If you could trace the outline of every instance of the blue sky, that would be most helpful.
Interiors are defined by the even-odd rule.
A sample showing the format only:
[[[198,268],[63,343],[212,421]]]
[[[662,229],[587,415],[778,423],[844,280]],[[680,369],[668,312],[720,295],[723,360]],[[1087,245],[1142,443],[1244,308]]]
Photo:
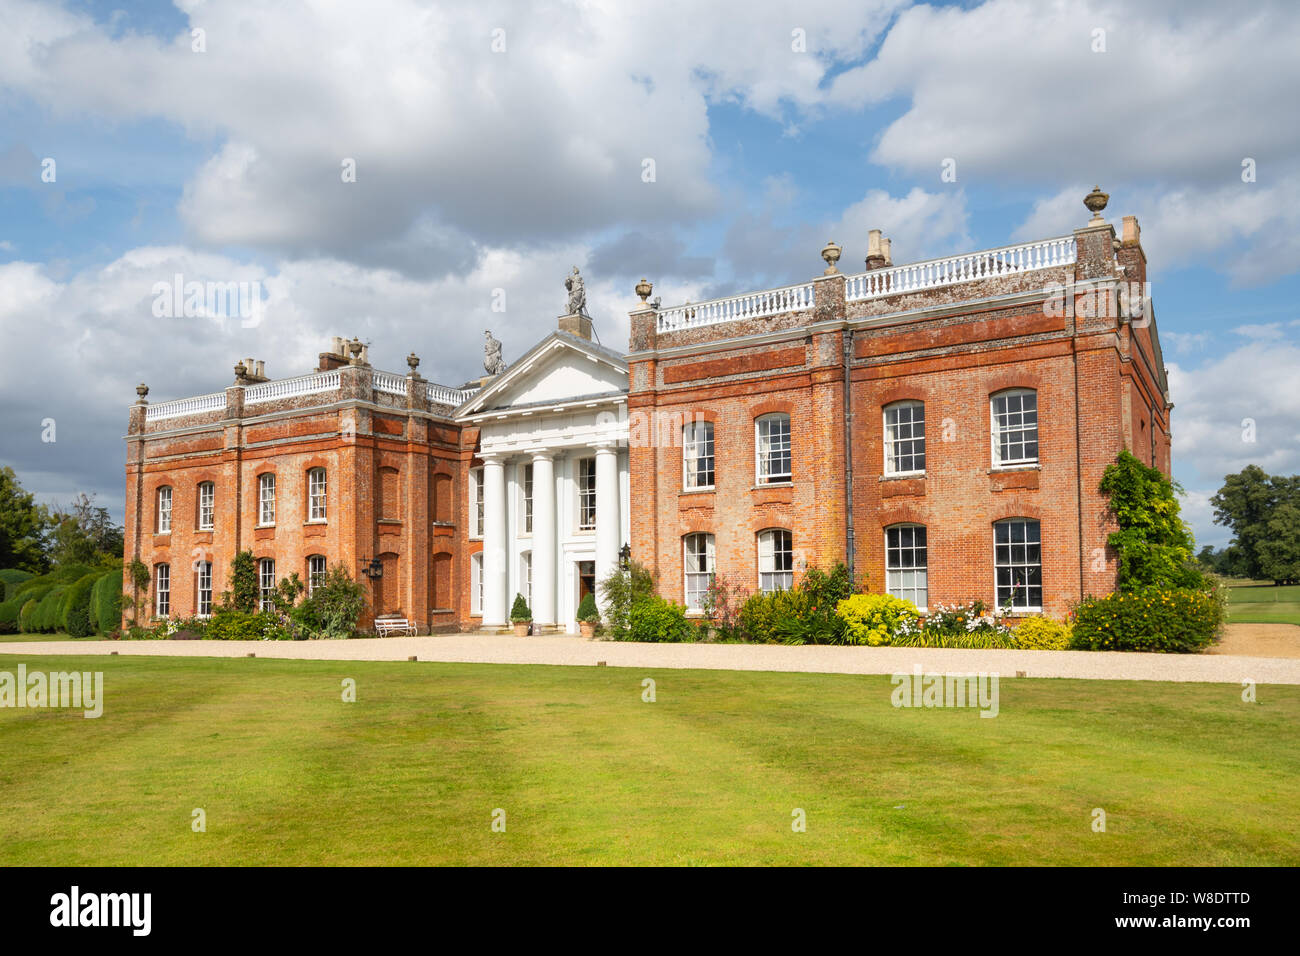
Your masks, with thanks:
[[[828,11],[793,3],[460,5],[383,0],[358,11],[254,3],[0,3],[0,324],[17,363],[0,386],[7,424],[0,459],[46,501],[90,490],[121,517],[125,411],[142,379],[158,400],[220,389],[238,357],[265,358],[273,376],[304,373],[330,335],[362,335],[378,365],[397,369],[414,348],[428,377],[455,385],[477,373],[485,326],[518,355],[555,322],[569,265],[581,264],[602,338],[624,343],[634,282],[646,274],[667,303],[802,280],[820,271],[819,248],[830,237],[844,245],[844,271],[860,269],[868,228],[884,228],[898,263],[1066,233],[1087,219],[1080,199],[1095,182],[1112,194],[1106,217],[1139,216],[1174,400],[1175,473],[1188,490],[1185,509],[1200,542],[1224,544],[1227,534],[1210,523],[1208,500],[1224,475],[1254,460],[1272,472],[1300,472],[1296,293],[1300,291],[1300,133],[1277,112],[1297,94],[1297,14],[1285,3],[1232,11],[1210,3],[1017,3],[912,6],[887,1]],[[266,320],[253,329],[220,317],[157,319],[150,310],[152,284],[178,273],[201,280],[260,279],[267,290]],[[491,312],[493,289],[507,290],[506,314]],[[357,182],[340,182],[343,159],[356,160]],[[940,181],[943,159],[956,159],[957,182]],[[43,159],[56,160],[56,182],[41,182]],[[45,419],[57,421],[57,441],[40,440]],[[1256,422],[1254,443],[1241,440],[1245,418]],[[655,160],[655,181],[642,181],[644,159]],[[1254,160],[1256,180],[1242,182],[1244,159]]]

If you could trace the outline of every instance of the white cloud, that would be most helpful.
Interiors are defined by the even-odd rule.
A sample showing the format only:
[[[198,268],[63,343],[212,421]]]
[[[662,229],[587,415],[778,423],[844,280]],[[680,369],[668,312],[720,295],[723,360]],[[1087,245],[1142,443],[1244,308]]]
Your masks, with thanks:
[[[1294,372],[1300,365],[1300,343],[1279,340],[1247,342],[1193,370],[1174,362],[1168,363],[1170,391],[1175,407],[1172,416],[1174,470],[1192,496],[1207,498],[1221,487],[1223,478],[1253,463],[1273,474],[1300,474],[1300,379]],[[1199,537],[1217,541],[1222,532],[1210,526],[1208,509],[1202,504],[1193,525]]]
[[[435,269],[464,268],[463,246],[572,237],[631,219],[645,225],[687,221],[712,213],[718,200],[710,176],[707,103],[733,101],[772,116],[817,103],[824,95],[819,85],[832,61],[861,55],[887,21],[895,0],[876,0],[841,9],[812,6],[793,13],[781,2],[629,4],[617,2],[533,6],[500,0],[433,7],[410,0],[371,0],[363,15],[345,4],[269,5],[260,2],[180,3],[192,25],[206,30],[206,53],[193,53],[188,30],[169,41],[128,33],[111,37],[88,18],[23,0],[10,0],[0,52],[0,86],[25,93],[58,115],[125,120],[158,116],[223,144],[186,187],[179,211],[193,238],[201,243],[267,246],[298,256],[326,253],[364,261],[372,244],[406,239],[421,219],[450,230],[427,251]],[[356,183],[341,182],[341,162],[356,160]],[[795,29],[806,33],[807,54],[791,49]],[[657,166],[653,184],[641,180],[647,157]],[[505,52],[492,52],[495,29],[504,30]]]

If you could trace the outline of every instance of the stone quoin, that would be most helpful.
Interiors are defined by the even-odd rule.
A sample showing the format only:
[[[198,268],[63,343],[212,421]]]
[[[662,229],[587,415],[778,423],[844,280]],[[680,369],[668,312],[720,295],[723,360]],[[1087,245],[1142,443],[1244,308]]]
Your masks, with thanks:
[[[412,352],[405,376],[374,369],[363,343],[336,338],[310,375],[273,380],[261,360],[239,360],[233,386],[204,395],[150,405],[144,385],[129,415],[125,560],[139,559],[150,569],[149,593],[137,594],[128,571],[124,586],[159,617],[208,613],[220,602],[236,552],[250,549],[268,586],[295,571],[308,584],[336,563],[367,584],[366,626],[383,613],[406,617],[422,631],[505,630],[515,594],[526,596],[536,633],[577,631],[577,604],[627,553],[656,573],[660,594],[696,609],[711,577],[720,574],[749,591],[793,586],[807,569],[846,561],[873,591],[887,590],[925,607],[972,600],[1061,617],[1078,598],[1114,589],[1117,561],[1105,542],[1114,525],[1098,483],[1122,448],[1170,474],[1170,401],[1137,221],[1126,215],[1120,236],[1101,216],[1107,197],[1096,189],[1084,201],[1093,218],[1068,236],[896,266],[890,241],[872,229],[864,272],[844,274],[835,241],[823,248],[824,271],[795,286],[664,308],[641,279],[626,352],[597,344],[578,269],[565,281],[570,308],[553,332],[509,365],[489,333],[484,376],[457,389],[425,381]]]

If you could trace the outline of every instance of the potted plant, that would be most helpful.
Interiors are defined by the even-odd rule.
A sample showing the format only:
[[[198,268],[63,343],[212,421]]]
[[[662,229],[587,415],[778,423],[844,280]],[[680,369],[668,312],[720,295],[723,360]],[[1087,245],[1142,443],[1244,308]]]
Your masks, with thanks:
[[[532,618],[531,612],[522,594],[517,594],[513,604],[510,617],[517,637],[527,636],[530,630]]]
[[[599,611],[596,604],[594,593],[588,592],[583,598],[578,608],[576,616],[583,637],[589,639],[594,638],[595,628],[600,619]]]

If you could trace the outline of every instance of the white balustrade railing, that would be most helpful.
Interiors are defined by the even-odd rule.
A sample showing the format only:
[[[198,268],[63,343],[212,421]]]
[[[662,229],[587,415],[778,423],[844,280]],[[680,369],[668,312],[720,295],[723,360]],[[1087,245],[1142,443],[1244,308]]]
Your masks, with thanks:
[[[669,332],[732,321],[771,316],[784,313],[811,309],[813,305],[813,285],[809,282],[777,289],[738,295],[663,309],[658,312],[658,332]]]
[[[875,270],[846,277],[846,301],[856,301],[917,291],[1071,264],[1076,261],[1076,245],[1073,237],[1062,237],[996,249]]]
[[[146,421],[154,421],[204,413],[216,410],[223,410],[226,406],[226,393],[222,391],[201,396],[169,401],[147,406],[146,413]]]
[[[478,391],[477,389],[460,390],[428,382],[426,394],[429,401],[446,406],[457,407],[462,404]]]
[[[340,387],[341,376],[338,369],[293,378],[256,384],[245,388],[244,405],[336,390]]]
[[[372,375],[373,389],[395,395],[406,396],[406,381],[403,376],[392,373],[375,370]]]

